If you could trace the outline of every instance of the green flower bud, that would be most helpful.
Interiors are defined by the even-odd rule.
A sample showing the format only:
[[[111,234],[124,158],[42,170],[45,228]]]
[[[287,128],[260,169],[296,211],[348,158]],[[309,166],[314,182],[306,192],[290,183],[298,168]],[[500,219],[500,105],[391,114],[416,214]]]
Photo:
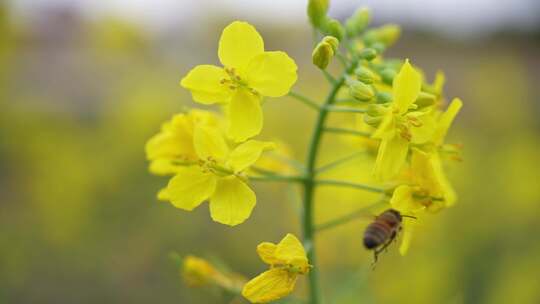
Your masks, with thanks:
[[[322,26],[325,21],[329,5],[329,1],[327,0],[309,0],[307,8],[307,12],[309,19],[311,23],[314,27],[319,28]]]
[[[367,109],[366,114],[372,117],[376,117],[383,116],[388,110],[387,108],[379,104],[372,104],[367,107]]]
[[[391,102],[393,99],[392,94],[388,92],[378,92],[376,95],[376,102],[380,104],[383,104]]]
[[[373,127],[378,127],[381,122],[383,118],[383,116],[378,116],[374,117],[369,115],[365,115],[363,116],[364,122]]]
[[[354,99],[365,102],[369,101],[375,96],[375,92],[371,86],[355,80],[351,80],[348,84],[349,84],[349,90],[350,94]]]
[[[332,36],[325,36],[322,40],[322,42],[326,43],[332,46],[333,51],[336,52],[339,46],[339,40],[336,38]]]
[[[377,55],[377,51],[375,49],[371,48],[365,48],[358,53],[359,57],[369,61],[373,60]]]
[[[357,77],[357,79],[366,84],[372,84],[377,77],[377,75],[367,67],[360,67],[355,70],[355,74]]]
[[[340,22],[336,19],[330,18],[327,17],[321,26],[321,30],[326,34],[335,37],[340,41],[343,39],[344,33],[344,29]]]
[[[387,85],[392,85],[393,81],[393,80],[396,75],[397,74],[395,70],[388,68],[386,68],[380,72],[380,75],[384,83],[389,84]]]
[[[317,45],[313,51],[312,56],[312,63],[321,69],[325,69],[328,65],[331,59],[334,55],[334,49],[330,43],[327,43],[323,41]]]
[[[387,24],[377,29],[377,34],[378,38],[377,40],[382,43],[386,46],[390,46],[396,42],[399,38],[401,33],[401,29],[398,25],[392,24]]]
[[[418,107],[423,107],[430,106],[434,104],[436,100],[436,96],[432,94],[424,92],[420,92],[415,102]]]
[[[354,37],[361,33],[368,25],[370,21],[371,17],[370,12],[368,8],[361,8],[356,10],[354,14],[346,21],[346,32],[349,37]]]
[[[372,48],[375,50],[376,50],[376,52],[380,54],[384,52],[386,48],[385,45],[379,42],[376,42],[372,44],[371,47]]]

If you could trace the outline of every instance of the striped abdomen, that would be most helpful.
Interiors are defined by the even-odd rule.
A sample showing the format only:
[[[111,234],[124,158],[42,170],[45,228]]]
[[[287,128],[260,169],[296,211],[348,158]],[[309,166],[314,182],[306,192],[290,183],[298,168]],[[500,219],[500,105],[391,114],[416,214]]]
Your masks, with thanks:
[[[388,242],[395,237],[401,225],[402,218],[399,212],[393,209],[388,209],[376,217],[375,221],[367,226],[366,230],[365,230],[363,242],[365,247],[368,249],[373,249],[378,247]]]

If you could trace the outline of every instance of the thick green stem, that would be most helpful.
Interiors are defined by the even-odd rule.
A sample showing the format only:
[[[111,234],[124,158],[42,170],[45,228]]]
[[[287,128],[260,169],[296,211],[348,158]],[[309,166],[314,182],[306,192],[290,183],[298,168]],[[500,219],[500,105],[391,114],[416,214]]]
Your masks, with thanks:
[[[328,113],[328,107],[334,103],[337,95],[344,83],[346,75],[352,72],[357,67],[358,61],[353,61],[340,78],[334,82],[331,90],[326,99],[323,107],[321,107],[313,130],[310,145],[308,151],[306,163],[306,171],[304,183],[304,193],[302,226],[303,232],[303,241],[310,264],[314,266],[309,273],[309,304],[318,304],[321,302],[319,285],[318,280],[318,269],[316,259],[315,243],[314,206],[314,192],[316,184],[314,179],[316,174],[316,163],[325,124]]]

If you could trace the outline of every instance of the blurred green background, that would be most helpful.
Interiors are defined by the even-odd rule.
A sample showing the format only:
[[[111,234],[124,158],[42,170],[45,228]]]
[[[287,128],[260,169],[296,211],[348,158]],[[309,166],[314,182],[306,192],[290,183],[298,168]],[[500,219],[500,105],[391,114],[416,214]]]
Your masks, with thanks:
[[[259,22],[258,17],[241,10],[246,1],[228,1],[226,11],[157,29],[120,14],[97,14],[90,19],[74,6],[58,4],[31,14],[32,0],[21,7],[0,1],[0,303],[226,303],[219,293],[206,289],[189,289],[182,284],[176,265],[168,258],[170,252],[203,256],[227,265],[232,269],[249,277],[264,269],[254,250],[260,241],[277,241],[287,232],[298,233],[297,208],[290,187],[279,184],[257,184],[258,205],[249,221],[233,229],[211,221],[205,204],[190,214],[155,200],[155,193],[167,180],[149,175],[144,154],[144,142],[159,129],[161,122],[193,104],[188,93],[177,85],[179,80],[194,64],[217,63],[217,43],[222,28],[231,21],[240,18],[253,23],[265,39],[266,49],[287,51],[299,64],[299,80],[295,89],[320,100],[327,89],[322,76],[310,63],[311,32],[301,4],[291,5],[298,16],[281,21],[279,15]],[[540,39],[538,22],[524,30],[505,25],[480,33],[469,34],[466,28],[449,35],[423,24],[405,23],[403,37],[388,55],[411,59],[425,70],[430,80],[439,68],[447,73],[446,97],[461,97],[465,105],[449,135],[449,142],[464,144],[463,162],[450,164],[448,171],[460,197],[458,205],[433,217],[418,230],[408,256],[400,257],[395,245],[383,256],[375,271],[370,268],[372,256],[361,247],[361,236],[367,221],[361,220],[321,233],[317,243],[325,300],[332,303],[540,303],[540,241],[540,122]],[[266,102],[263,138],[284,140],[302,161],[315,114],[292,99],[284,98]],[[317,221],[327,220],[373,201],[373,197],[355,190],[326,188],[317,193]],[[350,153],[357,143],[349,139],[327,136],[322,162]],[[358,160],[333,173],[333,177],[366,175],[372,165]],[[337,1],[336,16],[347,11],[345,3]],[[397,20],[380,19],[374,9],[374,23]],[[183,20],[187,12],[179,9],[176,14]],[[191,8],[205,4],[188,0]],[[303,285],[296,291],[301,298]]]

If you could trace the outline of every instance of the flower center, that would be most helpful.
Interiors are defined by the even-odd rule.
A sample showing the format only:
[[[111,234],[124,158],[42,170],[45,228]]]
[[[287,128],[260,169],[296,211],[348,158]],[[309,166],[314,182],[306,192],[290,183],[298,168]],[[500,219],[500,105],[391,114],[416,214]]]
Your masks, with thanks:
[[[220,80],[220,84],[227,86],[228,86],[228,88],[232,90],[236,90],[240,88],[242,88],[246,89],[255,95],[259,95],[259,93],[254,89],[249,87],[247,81],[241,77],[238,73],[235,68],[226,68],[224,69],[228,76],[228,78],[223,78]]]

